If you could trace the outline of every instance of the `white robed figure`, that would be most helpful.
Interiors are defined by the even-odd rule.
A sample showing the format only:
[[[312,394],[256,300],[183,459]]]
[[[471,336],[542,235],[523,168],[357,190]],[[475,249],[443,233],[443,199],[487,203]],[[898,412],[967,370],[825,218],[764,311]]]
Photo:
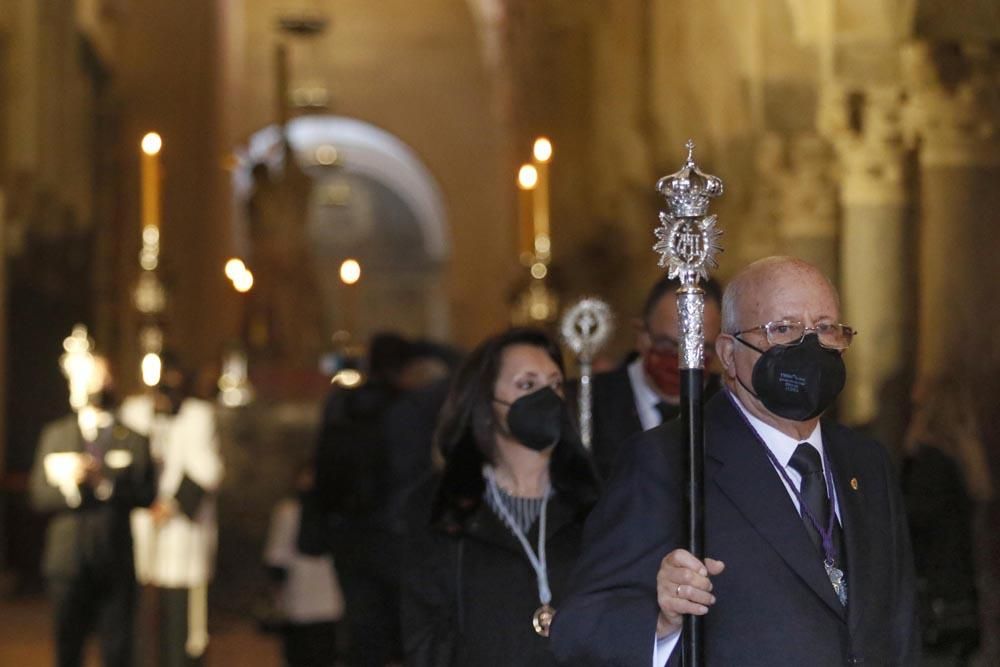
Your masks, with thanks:
[[[207,619],[207,587],[213,576],[217,544],[216,495],[224,474],[213,404],[186,395],[184,373],[169,360],[165,359],[161,381],[154,394],[130,397],[121,405],[121,420],[132,429],[149,436],[153,458],[158,467],[158,496],[151,508],[133,511],[131,517],[137,578],[140,583],[158,588],[159,596],[159,647],[161,666],[196,664],[208,644]]]

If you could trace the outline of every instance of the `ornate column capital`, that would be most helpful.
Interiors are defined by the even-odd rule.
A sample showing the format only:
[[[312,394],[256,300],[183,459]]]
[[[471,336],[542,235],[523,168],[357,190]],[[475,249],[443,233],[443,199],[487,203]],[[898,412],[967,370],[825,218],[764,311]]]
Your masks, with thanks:
[[[905,145],[902,119],[904,92],[898,85],[875,85],[859,87],[850,87],[831,84],[822,89],[818,128],[835,148],[838,160],[837,172],[841,183],[841,198],[846,205],[861,204],[898,204],[905,200],[903,165]]]
[[[781,234],[783,238],[835,238],[838,219],[837,213],[836,186],[833,170],[833,154],[827,141],[817,134],[809,133],[795,136],[788,142],[788,167],[781,177]]]
[[[984,43],[966,43],[958,46],[929,44],[925,42],[915,42],[905,46],[901,53],[909,100],[904,119],[908,139],[920,145],[920,161],[925,166],[1000,166],[1000,71],[1000,54]]]

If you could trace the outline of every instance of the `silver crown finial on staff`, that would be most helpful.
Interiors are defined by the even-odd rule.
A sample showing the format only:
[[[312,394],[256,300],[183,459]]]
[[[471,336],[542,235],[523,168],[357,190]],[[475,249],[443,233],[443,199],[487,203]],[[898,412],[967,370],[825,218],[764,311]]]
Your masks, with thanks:
[[[718,242],[722,232],[716,228],[717,216],[707,214],[711,199],[723,194],[723,182],[718,177],[707,174],[698,167],[693,158],[695,143],[691,139],[685,144],[688,151],[686,162],[678,172],[661,178],[656,185],[657,189],[666,199],[668,211],[659,212],[660,225],[655,232],[658,240],[653,249],[660,254],[659,266],[668,269],[670,278],[677,277],[684,286],[695,285],[699,278],[708,280],[708,270],[718,267],[716,256],[722,249]]]
[[[716,256],[722,249],[718,241],[722,233],[716,226],[718,217],[708,214],[709,202],[723,193],[723,181],[717,177],[703,172],[694,161],[694,142],[689,139],[685,146],[688,151],[687,159],[679,171],[662,178],[656,183],[657,190],[665,197],[668,210],[659,213],[660,226],[655,230],[657,241],[653,247],[654,251],[660,254],[659,266],[668,269],[668,277],[680,279],[681,287],[678,293],[678,304],[682,336],[680,348],[681,368],[702,368],[704,343],[703,324],[704,294],[697,284],[700,279],[708,280],[709,270],[718,267]]]

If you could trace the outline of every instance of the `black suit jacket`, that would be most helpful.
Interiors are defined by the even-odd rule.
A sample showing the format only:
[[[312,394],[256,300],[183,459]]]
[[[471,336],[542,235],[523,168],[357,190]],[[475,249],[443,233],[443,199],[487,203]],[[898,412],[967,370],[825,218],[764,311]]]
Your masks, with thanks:
[[[823,423],[823,442],[833,469],[846,542],[849,596],[847,611],[840,605],[792,501],[765,452],[724,391],[705,405],[706,440],[705,484],[707,555],[725,562],[726,570],[712,580],[717,601],[705,618],[706,664],[745,667],[784,665],[915,665],[919,662],[911,549],[899,490],[887,454],[880,445],[833,423]],[[609,488],[587,522],[582,556],[574,575],[571,596],[557,612],[552,633],[552,649],[566,666],[651,666],[658,610],[655,582],[661,559],[673,549],[685,546],[682,520],[683,452],[680,421],[676,420],[641,435],[625,449]],[[669,664],[679,663],[679,643]]]
[[[615,370],[595,375],[593,379],[593,430],[592,453],[595,465],[604,479],[608,479],[611,475],[621,450],[630,439],[644,430],[636,406],[635,392],[628,373],[628,365],[623,365]],[[719,391],[720,383],[717,374],[708,374],[705,390],[706,400]],[[679,406],[671,406],[672,415],[668,415],[666,419],[672,419],[679,414]]]
[[[592,427],[592,455],[594,463],[602,477],[608,479],[613,469],[621,444],[643,430],[636,406],[634,393],[627,370],[627,366],[624,365],[614,370],[594,375],[592,387],[593,408]]]
[[[75,416],[69,416],[48,424],[42,431],[31,474],[30,485],[32,503],[38,511],[55,513],[48,525],[42,570],[45,575],[51,577],[74,577],[84,568],[102,573],[132,576],[133,568],[132,538],[129,518],[132,508],[151,505],[158,491],[147,439],[118,423],[112,426],[104,445],[106,451],[127,452],[129,462],[124,466],[105,469],[105,474],[113,484],[110,496],[101,500],[86,483],[80,487],[81,503],[75,507],[69,506],[60,489],[49,484],[45,476],[44,461],[47,454],[61,452],[84,452],[84,443]]]

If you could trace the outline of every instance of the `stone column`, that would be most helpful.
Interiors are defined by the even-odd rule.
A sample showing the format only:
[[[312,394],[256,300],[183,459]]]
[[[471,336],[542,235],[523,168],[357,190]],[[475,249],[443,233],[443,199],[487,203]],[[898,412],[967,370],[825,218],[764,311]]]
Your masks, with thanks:
[[[859,332],[847,357],[850,379],[841,400],[839,417],[848,424],[871,426],[888,406],[880,399],[889,384],[898,385],[906,365],[905,331],[911,304],[906,288],[907,264],[905,225],[907,215],[903,140],[901,128],[902,92],[898,87],[884,86],[853,90],[831,87],[825,91],[819,122],[821,129],[834,145],[838,157],[839,203],[842,223],[840,233],[840,287],[842,302],[842,319]],[[894,395],[895,401],[908,401],[904,387],[902,396]],[[894,432],[882,436],[896,438],[901,434]]]
[[[755,181],[748,210],[742,225],[734,230],[735,241],[727,240],[737,258],[736,266],[744,266],[761,258],[780,253],[779,232],[775,223],[781,219],[784,187],[788,180],[787,169],[785,165],[785,141],[778,133],[769,132],[763,134],[758,140],[754,151]]]
[[[1000,58],[986,46],[964,46],[959,50],[914,43],[904,52],[911,102],[907,115],[908,129],[919,145],[921,219],[918,258],[920,277],[917,369],[921,375],[930,376],[946,371],[976,373],[1000,364],[1000,310],[996,306],[997,287],[1000,283],[1000,186]]]
[[[838,273],[836,186],[832,175],[833,155],[828,143],[817,134],[805,133],[793,137],[788,145],[788,170],[782,182],[779,226],[779,244],[782,253],[802,258],[820,267],[826,275],[836,282]]]
[[[9,232],[6,216],[6,206],[4,189],[0,189],[0,481],[2,483],[6,470],[7,428],[6,412],[7,402],[7,342],[8,320],[7,308],[8,294],[7,263],[7,236]],[[3,554],[0,554],[0,571],[3,566]],[[0,540],[3,536],[2,529],[2,521],[0,521]]]
[[[922,216],[919,241],[920,286],[917,369],[921,377],[931,379],[945,372],[956,375],[976,402],[977,429],[992,473],[993,498],[978,498],[976,545],[982,629],[980,664],[997,664],[1000,659],[1000,540],[995,529],[1000,519],[1000,424],[996,407],[1000,399],[1000,309],[997,298],[1000,275],[1000,68],[1000,55],[986,44],[932,45],[923,43],[911,45],[904,53],[911,101],[907,122],[919,147]]]

